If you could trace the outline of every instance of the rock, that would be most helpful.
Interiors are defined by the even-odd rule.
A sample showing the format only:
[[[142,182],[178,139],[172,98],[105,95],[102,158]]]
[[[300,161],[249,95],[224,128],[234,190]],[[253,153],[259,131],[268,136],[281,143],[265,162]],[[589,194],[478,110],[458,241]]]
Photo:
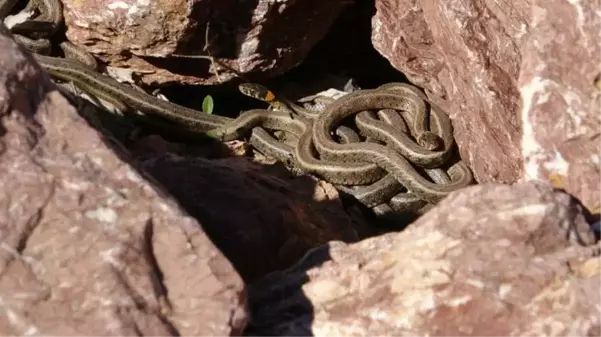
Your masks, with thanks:
[[[193,84],[211,84],[232,79],[236,74],[226,67],[232,68],[243,74],[260,73],[267,75],[281,74],[301,63],[310,50],[326,33],[343,9],[354,2],[348,0],[326,1],[313,0],[293,1],[212,1],[206,0],[184,1],[123,1],[119,2],[91,0],[82,1],[63,0],[67,33],[69,40],[116,66],[125,66],[141,74],[141,80],[145,83],[179,82]],[[212,55],[223,65],[217,65],[219,77],[215,75],[210,60],[204,59],[168,58],[173,55]],[[124,59],[123,54],[128,54],[128,59]]]
[[[541,183],[522,183],[511,186],[492,183],[474,186],[455,192],[401,233],[391,233],[349,245],[339,242],[333,242],[313,250],[294,266],[284,271],[276,272],[249,286],[249,304],[252,319],[245,333],[249,335],[342,335],[347,336],[452,335],[597,335],[600,330],[600,273],[599,244],[589,246],[596,241],[578,206],[570,196]]]
[[[2,306],[0,333],[4,335],[234,335],[242,333],[247,321],[245,286],[231,264],[215,247],[196,221],[182,210],[171,196],[127,162],[128,156],[119,145],[90,126],[57,90],[31,56],[23,52],[2,27],[0,38],[0,63],[0,114],[2,129],[0,140],[0,232],[2,236],[0,295]]]
[[[601,27],[601,0],[592,0],[576,2],[553,0],[551,1],[533,1],[532,20],[528,41],[523,47],[521,71],[518,83],[523,102],[521,116],[524,126],[521,150],[524,158],[525,178],[551,181],[555,187],[562,188],[578,198],[592,212],[598,215],[601,211],[601,200],[599,187],[601,158],[601,144],[598,139],[601,134],[601,53],[599,34]]]
[[[572,2],[565,0],[543,1],[497,1],[469,0],[439,1],[375,0],[377,12],[373,19],[372,40],[375,48],[414,83],[424,88],[434,102],[440,105],[451,116],[460,153],[473,170],[477,181],[511,183],[521,180],[545,180],[565,189],[583,202],[592,213],[599,213],[599,135],[600,131],[599,108],[601,60],[599,55],[599,0]]]
[[[430,98],[451,116],[461,156],[471,167],[478,182],[496,182],[509,183],[517,181],[522,174],[520,144],[521,137],[520,98],[516,83],[520,70],[521,48],[527,36],[530,11],[530,3],[526,1],[504,1],[462,0],[448,1],[428,0],[420,1],[396,0],[375,0],[377,11],[372,22],[372,41],[375,48],[415,84],[425,89]]]

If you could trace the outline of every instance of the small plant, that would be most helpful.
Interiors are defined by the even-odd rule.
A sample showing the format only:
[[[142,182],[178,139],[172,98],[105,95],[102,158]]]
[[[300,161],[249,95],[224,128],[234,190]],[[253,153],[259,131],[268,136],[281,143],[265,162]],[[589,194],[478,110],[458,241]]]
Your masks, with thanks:
[[[202,111],[207,114],[212,114],[214,107],[214,103],[212,97],[209,95],[208,95],[203,99],[202,106]]]

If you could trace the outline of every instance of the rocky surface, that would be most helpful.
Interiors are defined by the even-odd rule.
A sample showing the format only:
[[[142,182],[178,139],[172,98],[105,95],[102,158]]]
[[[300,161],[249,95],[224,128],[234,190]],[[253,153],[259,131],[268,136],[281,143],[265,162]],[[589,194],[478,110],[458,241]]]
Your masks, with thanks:
[[[0,258],[0,334],[7,335],[239,335],[247,322],[245,286],[227,259],[219,252],[194,219],[184,212],[164,190],[127,163],[127,155],[122,148],[90,126],[58,91],[47,75],[2,29],[0,40],[0,115],[2,130],[0,142],[0,234],[2,238]]]
[[[600,131],[598,78],[601,71],[599,48],[600,2],[596,0],[578,1],[505,1],[463,0],[441,1],[375,0],[377,12],[373,19],[372,41],[376,49],[413,82],[426,89],[431,98],[451,115],[462,158],[468,161],[478,181],[511,183],[520,180],[547,180],[578,197],[594,213],[599,213],[599,135]],[[574,70],[573,64],[579,64],[578,71]]]
[[[417,1],[401,0],[375,0],[377,12],[373,19],[372,30],[372,40],[375,48],[415,84],[425,89],[432,100],[443,108],[452,118],[458,145],[462,158],[468,162],[479,182],[515,182],[521,175],[521,154],[519,148],[521,138],[520,98],[516,83],[520,71],[521,49],[526,40],[529,25],[530,5],[529,1],[514,1],[454,0],[450,1],[428,0]]]
[[[357,242],[375,232],[348,218],[332,185],[287,173],[280,165],[263,166],[244,158],[193,152],[205,150],[166,142],[154,134],[126,149],[98,126],[94,115],[82,118],[30,58],[9,39],[0,34],[2,69],[0,73],[0,232],[3,236],[0,287],[2,334],[268,335],[272,334],[357,335],[600,335],[600,249],[577,200],[540,182],[522,182],[516,185],[484,184],[456,192],[405,230]],[[434,1],[376,0],[377,13],[373,20],[372,42],[390,61],[451,114],[463,159],[468,161],[480,182],[513,182],[519,180],[547,180],[575,195],[592,212],[599,212],[599,115],[601,88],[599,57],[599,0],[489,2],[478,0]],[[340,11],[354,1],[256,1],[100,2],[64,0],[69,38],[117,66],[127,65],[143,75],[143,82],[213,83],[231,78],[233,74],[221,66],[219,79],[209,72],[207,60],[165,60],[169,54],[213,54],[222,62],[245,73],[277,74],[295,66],[325,33]]]
[[[212,84],[231,79],[235,73],[222,66],[217,66],[219,76],[215,76],[215,70],[210,70],[211,62],[205,59],[163,59],[174,54],[185,55],[212,55],[220,62],[242,73],[280,74],[299,64],[311,49],[325,34],[343,9],[355,1],[349,0],[323,1],[318,0],[282,1],[215,1],[205,0],[183,1],[149,1],[129,0],[116,2],[105,0],[61,0],[64,4],[65,19],[68,39],[116,66],[126,66],[142,74],[141,80],[146,83],[180,82],[194,84]]]
[[[523,102],[521,116],[524,127],[521,150],[524,157],[525,179],[548,180],[579,198],[593,213],[601,213],[600,183],[601,147],[600,139],[601,131],[601,43],[599,33],[601,29],[601,0],[572,2],[559,0],[545,1],[533,1],[531,25],[528,43],[524,45],[520,76],[518,84]]]
[[[598,245],[589,246],[596,240],[579,208],[568,194],[554,191],[547,184],[523,183],[512,186],[492,184],[471,187],[454,193],[402,233],[391,233],[350,245],[334,242],[309,252],[295,267],[274,273],[249,287],[249,304],[252,318],[246,335],[276,335],[355,336],[376,335],[387,336],[410,335],[540,335],[552,336],[573,335],[596,335],[600,333],[600,286],[601,268]]]

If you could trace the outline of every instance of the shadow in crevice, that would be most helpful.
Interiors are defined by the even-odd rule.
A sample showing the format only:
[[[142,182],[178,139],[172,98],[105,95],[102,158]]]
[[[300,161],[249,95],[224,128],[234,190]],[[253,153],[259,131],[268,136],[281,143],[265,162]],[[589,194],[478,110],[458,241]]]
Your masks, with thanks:
[[[554,188],[555,191],[562,192],[569,196],[571,207],[569,218],[570,228],[563,228],[566,232],[566,237],[572,239],[579,244],[584,245],[590,245],[594,244],[601,239],[601,215],[599,209],[591,211],[579,198],[571,194],[563,188]]]
[[[311,329],[314,318],[315,310],[311,302],[306,296],[302,289],[303,285],[310,281],[306,271],[320,266],[331,259],[330,245],[323,245],[310,251],[292,267],[282,271],[276,271],[253,283],[248,286],[248,306],[251,313],[252,319],[245,331],[246,336],[288,335],[303,336],[314,336]]]

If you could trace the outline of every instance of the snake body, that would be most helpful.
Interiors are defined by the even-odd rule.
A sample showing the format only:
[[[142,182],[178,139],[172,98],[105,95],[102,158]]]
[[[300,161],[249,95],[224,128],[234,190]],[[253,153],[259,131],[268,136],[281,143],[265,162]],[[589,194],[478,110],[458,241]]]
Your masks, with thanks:
[[[83,89],[123,110],[134,109],[154,116],[160,121],[181,125],[182,130],[200,133],[225,141],[241,138],[250,134],[249,142],[261,151],[282,161],[289,162],[301,169],[326,179],[371,206],[390,200],[388,204],[395,209],[412,209],[423,206],[424,201],[436,202],[452,191],[467,186],[472,180],[471,172],[461,161],[449,169],[450,176],[438,167],[448,160],[454,143],[450,119],[432,103],[426,108],[427,97],[413,86],[395,83],[382,86],[376,89],[353,92],[333,102],[328,101],[323,111],[308,109],[286,99],[256,84],[244,84],[239,87],[242,93],[269,102],[272,110],[258,109],[246,111],[236,119],[206,114],[158,99],[97,72],[97,65],[94,57],[68,42],[63,42],[59,45],[67,57],[76,60],[71,60],[48,56],[49,39],[63,22],[62,7],[60,0],[31,0],[26,9],[37,8],[41,12],[37,18],[15,26],[12,30],[16,40],[35,53],[35,58],[53,77],[74,82]],[[298,138],[295,146],[284,144],[273,138],[266,130],[284,130]],[[353,130],[342,124],[343,119],[357,114],[355,121],[362,135],[368,138],[368,142],[362,142]],[[0,18],[4,19],[16,4],[17,0],[0,0]],[[409,128],[401,123],[397,112],[378,111],[379,119],[372,117],[370,109],[392,109],[402,111],[409,123]],[[425,179],[412,165],[422,166],[434,182]],[[340,144],[332,138],[332,133],[338,137]],[[341,185],[364,185],[347,188]]]
[[[338,125],[343,119],[361,111],[375,108],[380,109],[408,110],[414,107],[412,100],[384,91],[366,90],[359,95],[352,93],[341,98],[327,106],[325,112],[320,114],[314,122],[312,133],[313,141],[318,151],[324,158],[343,161],[352,161],[373,163],[384,169],[409,190],[419,194],[426,200],[432,203],[437,203],[441,198],[458,189],[468,186],[472,181],[471,172],[463,162],[459,162],[451,167],[449,172],[454,179],[448,184],[438,184],[430,182],[421,176],[410,163],[410,162],[394,150],[379,144],[370,143],[352,144],[340,144],[332,140],[329,132]]]
[[[337,185],[338,188],[353,196],[368,206],[380,205],[385,200],[390,200],[390,205],[396,210],[405,210],[423,207],[424,203],[415,192],[402,192],[403,187],[393,175],[382,176],[382,172],[378,170],[379,166],[366,160],[361,155],[357,161],[340,163],[340,161],[317,158],[312,133],[303,132],[295,148],[282,145],[274,139],[269,139],[270,135],[261,133],[260,141],[264,144],[262,148],[272,155],[288,158],[295,157],[296,163],[303,171],[311,172]],[[419,96],[411,86],[404,84],[390,84],[383,88],[389,95],[396,96],[397,108],[401,107],[408,115],[412,126],[410,131],[418,136],[427,132],[424,121],[427,118],[420,105],[414,103]],[[368,111],[362,111],[357,116],[356,121],[369,126],[375,126],[376,132],[371,135],[376,139],[389,144],[400,141],[394,135],[409,131],[396,111],[381,111],[377,112],[385,122],[396,124],[396,128],[386,124],[386,128],[378,123],[385,123],[372,118],[368,121]],[[426,169],[427,174],[437,183],[432,185],[446,184],[445,188],[438,189],[428,195],[430,201],[438,200],[441,194],[446,194],[460,186],[466,186],[472,182],[471,172],[460,163],[450,170],[460,179],[452,181],[444,170],[438,168]],[[434,126],[434,134],[436,140],[442,139],[445,151],[439,151],[435,157],[439,165],[446,160],[453,141],[450,121],[442,111],[438,109],[429,118]],[[418,184],[425,180],[412,166],[408,173],[411,182]],[[364,97],[365,91],[339,99],[343,101],[349,97]],[[365,186],[349,188],[339,184],[355,185],[360,184],[371,184]],[[420,149],[421,153],[425,153],[429,155],[434,152]],[[314,123],[301,117],[304,123]],[[303,129],[312,130],[312,124]],[[408,138],[400,138],[407,139],[409,144],[414,141]],[[354,143],[346,139],[343,143]],[[269,94],[271,101],[276,97]],[[370,105],[372,109],[379,105]]]

